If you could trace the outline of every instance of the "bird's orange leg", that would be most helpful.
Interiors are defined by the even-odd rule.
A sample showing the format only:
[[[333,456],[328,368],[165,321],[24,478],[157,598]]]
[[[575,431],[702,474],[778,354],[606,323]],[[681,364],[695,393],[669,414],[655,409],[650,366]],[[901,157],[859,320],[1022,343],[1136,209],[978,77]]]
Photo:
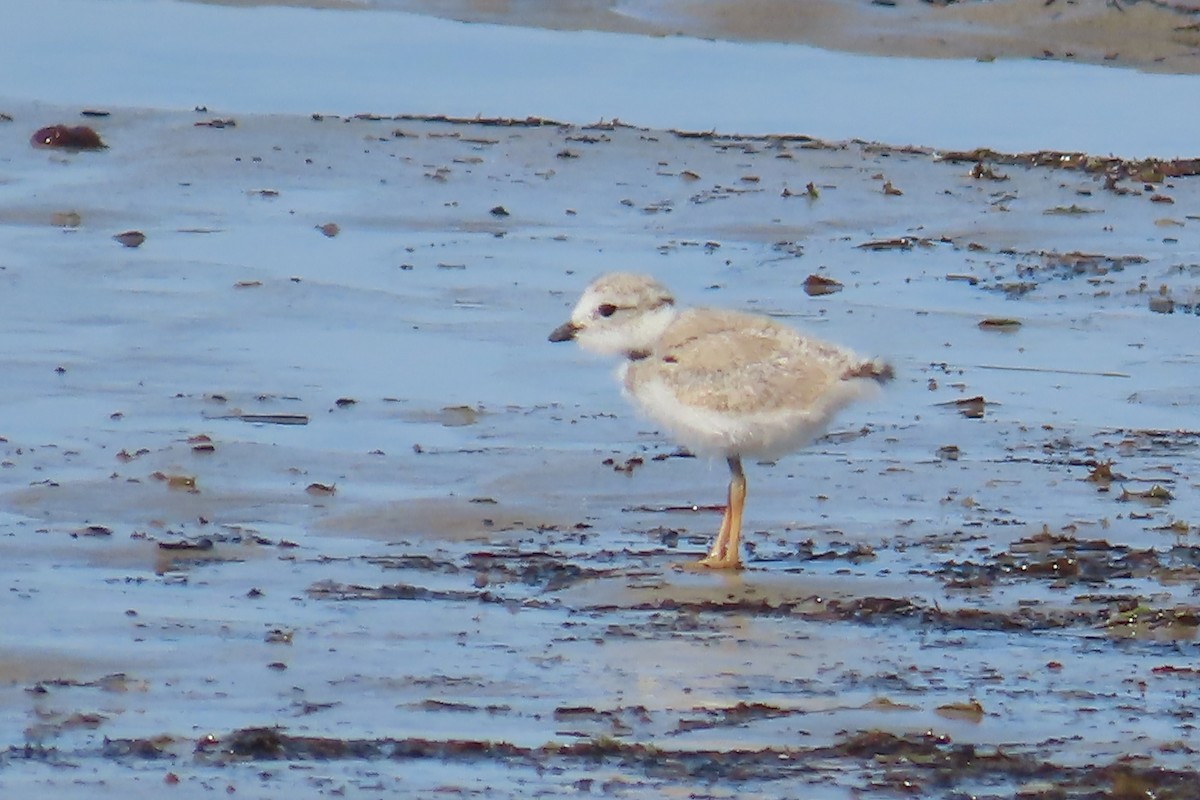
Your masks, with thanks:
[[[740,558],[740,543],[742,518],[746,494],[746,481],[739,456],[732,456],[727,459],[731,474],[731,478],[728,490],[727,505],[717,537],[708,555],[698,562],[698,566],[713,569],[741,569],[743,565]]]

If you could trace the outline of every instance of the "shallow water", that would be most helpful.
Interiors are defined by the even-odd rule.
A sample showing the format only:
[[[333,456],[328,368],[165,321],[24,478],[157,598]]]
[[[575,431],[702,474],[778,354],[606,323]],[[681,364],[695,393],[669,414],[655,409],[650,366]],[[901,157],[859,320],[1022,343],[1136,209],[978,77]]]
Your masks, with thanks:
[[[4,21],[12,45],[0,53],[3,98],[49,103],[185,109],[201,104],[216,113],[403,113],[552,118],[578,124],[616,118],[638,126],[745,133],[802,133],[826,139],[852,139],[963,149],[985,146],[1011,152],[1049,149],[1164,157],[1191,155],[1200,90],[1194,76],[1154,74],[1058,62],[895,59],[838,53],[800,45],[750,44],[466,24],[391,11],[209,6],[156,0],[22,0],[9,8]],[[96,36],[110,26],[120,35]]]

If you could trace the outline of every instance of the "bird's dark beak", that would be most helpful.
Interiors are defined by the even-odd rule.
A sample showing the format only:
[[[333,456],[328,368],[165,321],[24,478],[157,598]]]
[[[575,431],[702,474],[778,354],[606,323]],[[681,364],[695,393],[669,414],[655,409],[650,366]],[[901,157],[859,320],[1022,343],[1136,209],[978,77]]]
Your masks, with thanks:
[[[561,342],[573,340],[576,334],[579,329],[577,325],[572,322],[568,321],[552,331],[548,338],[550,342]]]

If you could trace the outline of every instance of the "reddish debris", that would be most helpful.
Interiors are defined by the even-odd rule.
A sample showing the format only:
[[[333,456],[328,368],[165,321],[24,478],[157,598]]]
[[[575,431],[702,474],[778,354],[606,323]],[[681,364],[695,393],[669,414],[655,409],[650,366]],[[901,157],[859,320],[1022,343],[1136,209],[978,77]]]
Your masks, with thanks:
[[[98,133],[89,126],[82,126],[70,127],[62,124],[40,128],[31,138],[31,144],[36,147],[72,149],[77,150],[97,150],[106,148]]]

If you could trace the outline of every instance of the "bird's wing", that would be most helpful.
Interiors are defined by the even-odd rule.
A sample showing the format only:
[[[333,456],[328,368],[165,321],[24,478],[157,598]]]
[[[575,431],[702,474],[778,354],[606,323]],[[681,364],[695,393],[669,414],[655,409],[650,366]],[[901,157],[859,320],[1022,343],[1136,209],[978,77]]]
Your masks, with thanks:
[[[680,316],[647,359],[631,364],[628,380],[657,381],[685,405],[726,413],[764,412],[812,407],[862,359],[846,349],[804,335],[761,315],[697,308]]]

